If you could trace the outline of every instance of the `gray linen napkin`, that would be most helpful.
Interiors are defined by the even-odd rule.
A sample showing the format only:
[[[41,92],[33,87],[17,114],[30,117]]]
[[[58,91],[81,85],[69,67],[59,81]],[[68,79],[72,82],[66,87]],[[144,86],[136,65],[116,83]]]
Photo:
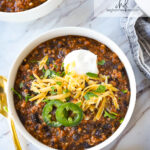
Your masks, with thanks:
[[[133,12],[128,16],[130,17],[124,18],[125,19],[121,20],[121,24],[122,24],[126,32],[130,45],[133,56],[134,59],[136,63],[140,70],[144,73],[146,77],[150,79],[150,18],[146,17],[142,11],[137,11],[139,12]]]

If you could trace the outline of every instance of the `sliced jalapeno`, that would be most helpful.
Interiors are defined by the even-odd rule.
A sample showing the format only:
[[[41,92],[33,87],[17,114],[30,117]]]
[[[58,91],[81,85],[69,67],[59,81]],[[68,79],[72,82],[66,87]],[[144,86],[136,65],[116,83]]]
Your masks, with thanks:
[[[56,117],[57,121],[61,123],[62,125],[67,126],[75,126],[77,125],[82,121],[83,117],[83,112],[81,108],[77,105],[73,103],[68,103],[70,102],[62,104],[58,109],[57,107],[56,113]]]
[[[64,103],[58,100],[52,100],[46,104],[43,109],[42,115],[43,119],[47,124],[48,125],[53,127],[57,127],[62,126],[60,125],[62,124],[57,121],[52,121],[52,119],[51,121],[52,117],[50,113],[53,109],[53,105],[54,106],[57,108],[59,107]]]

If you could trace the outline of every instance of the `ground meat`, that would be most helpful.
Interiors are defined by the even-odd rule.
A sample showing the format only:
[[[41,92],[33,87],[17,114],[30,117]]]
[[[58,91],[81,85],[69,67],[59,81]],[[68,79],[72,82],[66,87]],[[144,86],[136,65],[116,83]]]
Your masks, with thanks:
[[[57,149],[70,150],[82,150],[93,146],[98,144],[102,142],[112,135],[117,129],[120,125],[120,119],[124,117],[127,111],[129,103],[130,95],[130,91],[128,78],[123,64],[121,62],[115,53],[114,53],[106,46],[97,41],[85,37],[75,36],[65,36],[63,37],[59,37],[45,42],[36,47],[23,61],[18,70],[15,83],[15,89],[20,93],[24,93],[21,100],[19,99],[17,95],[14,95],[15,106],[18,114],[23,124],[30,134],[43,143],[49,146]],[[48,61],[44,67],[45,69],[50,68],[48,69],[54,68],[58,72],[63,73],[62,64],[65,56],[70,52],[77,49],[82,49],[80,48],[85,48],[98,56],[98,61],[106,60],[104,65],[98,65],[99,72],[104,75],[109,75],[109,79],[108,82],[120,90],[116,93],[120,109],[116,111],[112,103],[110,101],[107,105],[110,110],[117,113],[118,117],[115,119],[111,119],[102,115],[101,119],[93,122],[93,119],[85,120],[83,119],[81,123],[77,126],[73,127],[66,127],[62,126],[57,128],[48,126],[42,119],[42,112],[43,108],[46,103],[42,102],[37,105],[32,102],[25,102],[25,95],[28,91],[30,95],[34,94],[30,91],[32,73],[36,71],[36,73],[40,76],[44,75],[42,71],[38,69],[38,61],[42,59],[47,54],[49,58]],[[85,115],[91,114],[88,110]],[[20,87],[20,83],[23,83],[22,87]],[[53,67],[55,63],[57,67]],[[87,82],[85,86],[88,86]],[[121,91],[124,90],[124,92]]]

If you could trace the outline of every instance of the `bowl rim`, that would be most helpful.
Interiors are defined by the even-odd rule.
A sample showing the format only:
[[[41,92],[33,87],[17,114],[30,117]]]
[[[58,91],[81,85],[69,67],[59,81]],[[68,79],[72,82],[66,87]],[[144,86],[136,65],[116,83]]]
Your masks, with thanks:
[[[58,7],[59,7],[59,5],[65,0],[55,0],[57,1],[52,0],[48,0],[43,3],[37,6],[30,9],[18,12],[6,12],[0,11],[0,20],[4,21],[15,22],[22,22],[31,21],[42,17],[46,15],[51,12]]]
[[[108,138],[103,142],[99,144],[87,149],[90,150],[101,149],[107,146],[119,136],[125,128],[130,120],[135,106],[136,100],[136,86],[135,77],[131,66],[130,63],[127,58],[123,52],[112,40],[100,33],[92,30],[90,29],[78,27],[63,27],[59,28],[53,29],[39,36],[26,45],[17,57],[14,62],[9,73],[7,87],[6,89],[7,93],[7,99],[9,112],[11,116],[14,121],[17,128],[24,137],[38,147],[39,147],[45,150],[54,150],[56,149],[47,146],[39,141],[30,134],[25,128],[21,122],[16,112],[14,104],[13,95],[10,89],[14,86],[14,82],[16,77],[17,71],[23,59],[37,46],[41,43],[48,40],[52,39],[56,37],[68,35],[74,35],[83,36],[94,39],[104,44],[114,52],[115,52],[121,61],[124,65],[127,73],[130,85],[130,92],[131,90],[130,100],[127,112],[123,122],[115,132]]]

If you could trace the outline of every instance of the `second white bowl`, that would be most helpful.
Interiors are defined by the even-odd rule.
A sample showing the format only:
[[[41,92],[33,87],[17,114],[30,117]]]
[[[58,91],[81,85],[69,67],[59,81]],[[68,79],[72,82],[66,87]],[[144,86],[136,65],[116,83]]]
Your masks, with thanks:
[[[47,0],[47,1],[40,5],[36,7],[32,8],[31,9],[20,12],[0,12],[0,20],[2,21],[6,21],[21,22],[29,21],[37,19],[42,17],[53,11],[55,9],[64,1],[62,0]]]

